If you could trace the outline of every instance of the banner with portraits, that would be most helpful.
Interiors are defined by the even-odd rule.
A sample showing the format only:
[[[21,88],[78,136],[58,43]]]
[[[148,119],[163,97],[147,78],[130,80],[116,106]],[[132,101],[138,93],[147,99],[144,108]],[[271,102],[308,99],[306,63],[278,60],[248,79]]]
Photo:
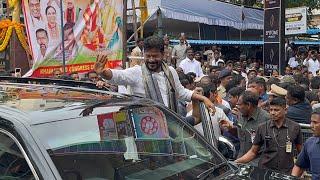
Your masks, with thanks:
[[[123,0],[62,0],[62,8],[60,0],[23,0],[23,10],[28,40],[32,51],[33,57],[31,61],[32,69],[24,76],[43,77],[50,77],[55,69],[59,69],[63,72],[63,56],[65,60],[65,69],[67,73],[76,72],[87,72],[93,69],[97,54],[106,51],[110,52],[108,66],[114,68],[121,65],[123,54],[123,41],[122,37],[123,25]]]

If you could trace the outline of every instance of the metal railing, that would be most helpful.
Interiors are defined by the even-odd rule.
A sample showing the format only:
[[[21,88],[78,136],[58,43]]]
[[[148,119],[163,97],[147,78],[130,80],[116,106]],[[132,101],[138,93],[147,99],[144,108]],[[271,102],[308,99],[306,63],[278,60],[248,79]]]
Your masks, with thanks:
[[[305,124],[299,123],[299,126],[300,124],[302,134],[303,142],[304,143],[308,138],[313,136],[313,133],[312,133],[310,124]]]
[[[313,134],[311,130],[311,126],[312,125],[308,124],[299,123],[299,124],[301,128],[302,137],[303,141],[303,145],[305,143],[307,139],[313,136]],[[309,171],[308,170],[304,173],[303,178],[304,179],[309,179],[311,180],[312,175],[311,175]],[[295,150],[295,155],[298,156],[298,154]]]

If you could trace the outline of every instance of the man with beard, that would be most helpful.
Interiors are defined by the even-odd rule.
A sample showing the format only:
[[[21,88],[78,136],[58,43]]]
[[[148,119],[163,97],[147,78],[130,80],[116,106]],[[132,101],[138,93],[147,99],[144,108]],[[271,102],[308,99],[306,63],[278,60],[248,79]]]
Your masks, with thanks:
[[[45,58],[47,49],[48,47],[49,40],[48,38],[48,34],[46,30],[42,29],[38,29],[36,32],[36,37],[38,45],[39,43],[40,48],[40,52],[38,56],[38,60],[41,59]]]
[[[192,100],[199,100],[205,103],[206,106],[214,111],[215,109],[213,103],[207,98],[183,87],[180,82],[177,73],[174,68],[163,63],[164,49],[163,39],[157,36],[152,36],[145,39],[144,44],[145,51],[144,56],[145,63],[140,66],[136,66],[123,70],[109,69],[105,69],[105,64],[107,63],[108,59],[107,55],[103,54],[99,54],[97,58],[97,62],[95,63],[94,70],[104,78],[111,81],[110,83],[121,85],[130,85],[133,94],[148,98],[161,103],[173,110],[177,112],[177,100],[189,101]]]

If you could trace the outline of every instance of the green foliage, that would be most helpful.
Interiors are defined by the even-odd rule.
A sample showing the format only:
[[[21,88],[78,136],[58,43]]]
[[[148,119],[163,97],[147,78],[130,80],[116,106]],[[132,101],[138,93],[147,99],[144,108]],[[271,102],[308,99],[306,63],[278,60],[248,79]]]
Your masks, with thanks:
[[[311,12],[312,9],[316,9],[320,8],[320,1],[318,0],[286,0],[285,2],[285,6],[286,8],[290,8],[304,6],[308,7]]]
[[[310,12],[314,9],[320,9],[320,0],[285,0],[285,7],[288,8],[298,7],[305,6],[309,8],[309,12]],[[230,3],[247,6],[250,7],[263,8],[263,5],[260,0],[230,0]]]

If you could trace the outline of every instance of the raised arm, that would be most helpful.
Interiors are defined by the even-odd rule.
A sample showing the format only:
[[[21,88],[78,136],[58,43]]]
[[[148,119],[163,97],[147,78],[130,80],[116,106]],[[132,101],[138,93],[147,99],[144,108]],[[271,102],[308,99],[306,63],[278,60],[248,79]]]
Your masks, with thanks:
[[[113,76],[112,73],[112,72],[109,68],[105,68],[105,66],[108,61],[108,55],[106,54],[99,54],[97,57],[96,63],[94,64],[94,68],[95,72],[104,78],[108,80],[111,80]]]

